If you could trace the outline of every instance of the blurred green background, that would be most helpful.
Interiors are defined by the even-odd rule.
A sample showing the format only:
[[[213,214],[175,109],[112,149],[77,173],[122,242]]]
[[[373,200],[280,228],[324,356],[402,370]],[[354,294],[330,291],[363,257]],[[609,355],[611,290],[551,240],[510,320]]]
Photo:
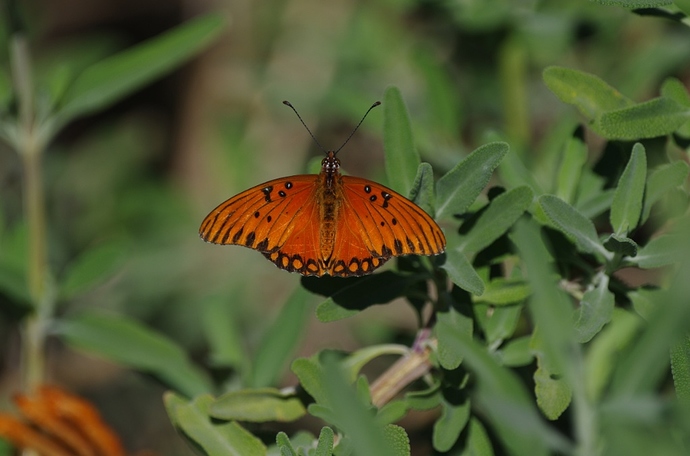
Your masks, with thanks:
[[[171,28],[201,13],[214,11],[226,16],[228,26],[220,39],[194,61],[105,111],[70,124],[50,146],[45,159],[50,264],[57,277],[84,251],[98,247],[122,252],[108,279],[88,293],[60,303],[58,312],[65,315],[86,308],[101,308],[132,316],[172,337],[202,363],[212,365],[203,333],[205,312],[217,304],[234,308],[241,345],[236,351],[250,354],[291,291],[299,285],[299,276],[280,271],[251,249],[205,245],[196,234],[202,218],[220,202],[244,189],[276,177],[313,171],[309,160],[322,154],[282,99],[293,102],[324,148],[338,148],[372,101],[382,98],[386,86],[397,85],[405,97],[420,154],[440,172],[450,169],[471,150],[491,139],[505,139],[538,179],[549,183],[554,177],[539,171],[553,154],[544,153],[583,119],[549,92],[540,77],[545,66],[560,65],[596,74],[637,102],[652,98],[663,78],[672,75],[689,85],[690,36],[686,26],[660,18],[642,17],[623,8],[579,0],[376,0],[164,1],[64,0],[21,2],[38,79],[62,70],[61,61],[91,63]],[[150,449],[161,455],[193,454],[175,434],[161,403],[163,387],[150,379],[51,341],[48,352],[49,379],[94,400],[131,450]],[[389,340],[407,340],[415,333],[415,314],[403,303],[394,303],[341,322],[321,324],[310,314],[298,355],[309,355],[324,347],[351,350],[362,345]],[[0,254],[21,262],[26,238],[22,225],[21,164],[15,152],[0,145]],[[375,110],[339,156],[348,173],[384,182],[381,109]],[[17,388],[18,333],[16,322],[23,309],[10,296],[0,293],[0,408],[7,409],[9,393]],[[428,432],[429,421],[423,416],[408,424],[416,454],[429,454],[424,440],[415,448],[414,432]],[[0,21],[0,62],[8,61],[8,21]],[[589,133],[590,150],[599,152],[604,140]],[[286,369],[284,384],[295,382]]]

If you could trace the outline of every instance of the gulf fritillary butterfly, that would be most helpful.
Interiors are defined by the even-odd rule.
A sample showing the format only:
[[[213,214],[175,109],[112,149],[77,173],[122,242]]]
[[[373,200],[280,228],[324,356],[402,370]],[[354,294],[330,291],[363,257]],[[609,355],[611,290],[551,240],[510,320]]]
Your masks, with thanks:
[[[392,257],[406,255],[436,255],[444,252],[446,241],[442,230],[426,212],[407,198],[380,184],[362,178],[340,175],[340,162],[336,155],[346,142],[337,151],[327,151],[319,175],[297,175],[275,179],[251,188],[227,200],[214,209],[203,221],[199,231],[202,239],[211,243],[240,245],[257,250],[280,268],[307,276],[321,276],[325,274],[341,277],[368,275]],[[304,125],[303,120],[289,102],[283,102],[293,109]],[[381,103],[377,101],[369,110]]]

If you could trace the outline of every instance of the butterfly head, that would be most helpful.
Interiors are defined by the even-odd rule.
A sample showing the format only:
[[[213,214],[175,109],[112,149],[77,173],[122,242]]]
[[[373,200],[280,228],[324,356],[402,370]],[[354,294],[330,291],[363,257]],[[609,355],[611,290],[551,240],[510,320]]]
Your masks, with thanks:
[[[340,164],[340,160],[335,156],[336,152],[332,151],[328,151],[326,157],[322,161],[321,166],[322,164],[322,171],[329,175],[333,175],[339,172]]]

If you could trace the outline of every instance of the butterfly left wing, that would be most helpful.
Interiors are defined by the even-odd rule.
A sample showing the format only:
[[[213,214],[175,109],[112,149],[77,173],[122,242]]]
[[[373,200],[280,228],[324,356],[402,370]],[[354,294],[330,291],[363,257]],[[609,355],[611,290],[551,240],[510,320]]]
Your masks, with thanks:
[[[342,176],[342,202],[339,210],[336,228],[336,237],[329,274],[339,276],[356,276],[368,274],[392,257],[412,254],[421,255],[436,255],[444,252],[446,243],[444,234],[435,221],[421,208],[400,194],[384,186],[365,179],[349,176]]]
[[[318,225],[311,222],[317,218],[318,210],[315,205],[315,193],[317,189],[317,175],[298,175],[273,180],[251,188],[225,201],[208,214],[201,224],[199,232],[202,239],[210,243],[240,245],[260,251],[280,268],[308,275],[322,275],[323,271],[317,259],[318,253]]]

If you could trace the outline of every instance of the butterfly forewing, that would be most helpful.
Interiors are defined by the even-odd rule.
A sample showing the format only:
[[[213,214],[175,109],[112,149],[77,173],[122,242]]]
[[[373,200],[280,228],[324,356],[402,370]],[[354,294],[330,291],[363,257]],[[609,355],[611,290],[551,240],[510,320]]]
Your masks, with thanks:
[[[377,183],[356,177],[343,176],[343,191],[344,199],[342,213],[343,220],[350,226],[350,230],[359,232],[363,243],[373,256],[383,258],[410,254],[425,255],[441,254],[445,248],[445,237],[441,229],[431,217],[418,206],[398,193]]]
[[[218,244],[233,244],[246,246],[264,252],[271,252],[280,247],[296,226],[294,220],[305,208],[305,204],[313,199],[311,195],[316,189],[316,175],[302,175],[273,180],[247,190],[223,202],[206,217],[200,226],[200,236],[206,241]]]

